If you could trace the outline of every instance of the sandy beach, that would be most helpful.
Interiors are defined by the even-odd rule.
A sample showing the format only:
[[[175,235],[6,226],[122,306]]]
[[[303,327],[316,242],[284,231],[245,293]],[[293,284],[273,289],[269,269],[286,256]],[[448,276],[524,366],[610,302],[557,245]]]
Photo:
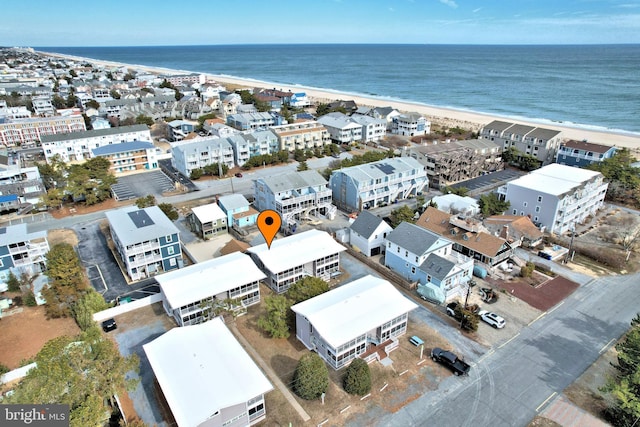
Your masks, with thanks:
[[[640,151],[640,134],[611,132],[574,127],[561,124],[538,123],[532,120],[519,120],[493,115],[433,106],[405,101],[394,101],[313,88],[297,86],[291,87],[275,83],[203,73],[210,78],[223,85],[232,85],[253,88],[276,88],[284,91],[299,92],[304,92],[315,101],[322,102],[330,102],[336,100],[354,100],[358,106],[379,107],[390,106],[402,112],[418,112],[427,118],[434,124],[446,127],[458,127],[470,129],[476,131],[492,121],[497,120],[558,130],[562,132],[561,136],[565,139],[586,140],[590,142],[613,146],[629,148],[636,152]],[[46,55],[78,61],[87,62],[106,67],[125,67],[155,74],[176,74],[189,73],[189,71],[120,63],[79,57],[54,53],[39,52]]]

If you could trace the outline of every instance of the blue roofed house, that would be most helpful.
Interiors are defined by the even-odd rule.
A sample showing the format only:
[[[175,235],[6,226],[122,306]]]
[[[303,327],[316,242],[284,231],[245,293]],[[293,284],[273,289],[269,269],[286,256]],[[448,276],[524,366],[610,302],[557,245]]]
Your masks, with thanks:
[[[410,223],[402,222],[399,226],[387,235],[386,242],[385,265],[403,277],[412,282],[416,282],[431,289],[440,302],[453,297],[464,295],[472,275],[473,267],[473,259],[453,251],[453,242],[442,237],[437,234]]]
[[[0,196],[0,212],[8,211],[13,210],[17,210],[21,203],[16,194],[9,194]]]
[[[106,216],[110,226],[111,236],[117,251],[131,280],[140,280],[167,271],[183,267],[183,263],[179,230],[167,216],[156,206],[139,209],[135,205],[106,212]]]
[[[220,196],[217,203],[227,216],[227,224],[232,228],[237,230],[238,229],[255,225],[259,214],[257,210],[253,208],[244,196],[240,194],[233,194],[229,195]]]
[[[23,223],[4,227],[0,227],[0,290],[8,279],[11,271],[18,277],[21,273],[26,273],[32,275],[39,273],[45,270],[45,255],[50,250],[45,231],[28,233],[26,224]]]
[[[374,256],[385,252],[385,239],[388,233],[392,231],[392,227],[381,218],[367,211],[362,211],[350,227],[350,243],[352,247],[367,256]]]
[[[116,176],[124,173],[156,169],[158,168],[158,163],[156,157],[156,148],[151,142],[143,141],[130,141],[121,143],[102,146],[92,149],[92,157],[105,157],[111,164],[110,169]]]

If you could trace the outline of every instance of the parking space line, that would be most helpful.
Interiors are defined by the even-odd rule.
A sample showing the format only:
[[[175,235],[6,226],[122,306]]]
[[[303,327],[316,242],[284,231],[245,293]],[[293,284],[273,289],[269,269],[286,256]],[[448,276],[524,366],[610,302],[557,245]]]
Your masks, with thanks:
[[[505,342],[499,346],[498,347],[498,348],[502,348],[503,347],[516,338],[520,335],[520,332],[518,332],[518,333]]]
[[[614,338],[612,339],[600,349],[599,354],[601,354],[606,351],[609,346],[617,339]]]
[[[530,322],[529,322],[527,326],[530,326],[538,320],[545,316],[547,313],[548,312],[543,312],[537,317]]]
[[[565,301],[561,301],[559,304],[554,307],[549,311],[547,313],[549,314],[556,310],[558,308],[562,305],[563,305]]]
[[[536,412],[539,412],[540,409],[554,397],[557,393],[558,392],[554,392],[546,399],[536,408]]]

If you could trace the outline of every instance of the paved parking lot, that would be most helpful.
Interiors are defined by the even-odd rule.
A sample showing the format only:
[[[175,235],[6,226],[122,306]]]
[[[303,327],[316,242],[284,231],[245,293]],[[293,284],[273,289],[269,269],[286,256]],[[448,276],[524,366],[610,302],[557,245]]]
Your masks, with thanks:
[[[472,179],[454,184],[451,186],[454,188],[466,187],[470,193],[477,193],[483,191],[487,191],[497,187],[526,174],[528,172],[512,169],[506,169],[502,171],[498,171]]]
[[[113,193],[116,200],[128,200],[146,196],[150,194],[160,196],[164,193],[175,191],[175,187],[172,180],[160,170],[151,171],[119,177],[117,183],[111,187]]]

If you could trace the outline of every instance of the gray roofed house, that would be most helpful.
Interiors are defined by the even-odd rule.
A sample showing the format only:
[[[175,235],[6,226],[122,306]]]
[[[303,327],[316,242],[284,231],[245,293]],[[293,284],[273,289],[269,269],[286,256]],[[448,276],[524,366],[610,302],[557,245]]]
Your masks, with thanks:
[[[41,136],[41,143],[72,140],[77,139],[81,139],[111,135],[126,134],[124,133],[146,131],[148,130],[148,126],[143,124],[138,125],[126,126],[94,130],[89,130],[81,132],[77,132],[51,135],[45,135]]]
[[[406,222],[402,222],[391,232],[387,235],[387,241],[392,243],[415,254],[420,255],[424,254],[429,251],[435,245],[437,245],[439,240],[449,242],[437,235],[437,234],[410,223]]]
[[[353,248],[360,251],[367,256],[374,256],[384,252],[385,243],[385,239],[389,233],[394,229],[381,218],[365,210],[360,213],[357,218],[350,227],[350,243]]]
[[[434,253],[428,255],[425,261],[421,264],[419,268],[424,272],[429,275],[441,282],[444,281],[451,271],[455,268],[456,264],[450,260],[444,258]]]
[[[135,281],[166,271],[172,270],[183,266],[179,231],[170,219],[156,206],[140,209],[134,205],[123,208],[106,212],[106,216],[109,223],[112,239],[130,278]]]
[[[499,121],[495,120],[497,121],[493,121],[485,126],[484,128],[487,129],[500,133],[505,130],[509,127],[513,125],[513,123],[507,122]]]

